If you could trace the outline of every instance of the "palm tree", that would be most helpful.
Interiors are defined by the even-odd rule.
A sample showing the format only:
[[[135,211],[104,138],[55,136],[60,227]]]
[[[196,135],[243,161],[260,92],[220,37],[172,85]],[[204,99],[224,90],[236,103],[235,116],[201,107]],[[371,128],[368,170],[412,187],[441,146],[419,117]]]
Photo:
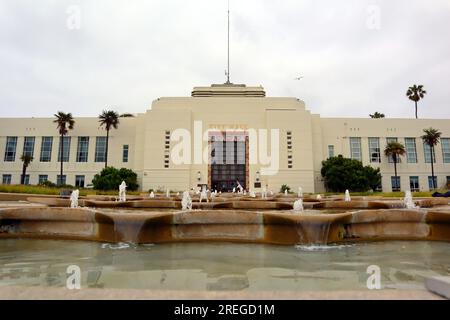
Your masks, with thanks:
[[[417,106],[419,101],[424,98],[424,97],[427,93],[426,89],[425,91],[423,85],[414,85],[411,87],[409,87],[406,94],[409,99],[415,102],[415,115],[417,120],[418,118],[418,110]]]
[[[60,136],[60,175],[60,176],[62,180],[63,172],[63,164],[64,146],[64,142],[63,144],[64,137],[68,132],[70,130],[74,129],[75,121],[71,113],[66,113],[59,111],[54,115],[56,120],[52,121],[57,124],[57,128],[59,132]]]
[[[442,133],[438,131],[439,130],[432,128],[428,128],[430,129],[425,129],[423,130],[425,134],[421,137],[424,143],[425,143],[430,146],[431,150],[431,161],[432,177],[432,181],[433,189],[436,189],[437,187],[435,184],[434,165],[434,161],[435,157],[434,156],[435,152],[434,151],[434,147],[438,144],[439,144]]]
[[[384,151],[384,152],[387,157],[392,157],[394,164],[395,174],[395,178],[397,182],[397,163],[399,159],[399,157],[404,155],[406,152],[404,145],[400,143],[395,141],[390,141],[387,145]]]
[[[119,120],[119,115],[117,112],[109,110],[104,110],[99,116],[99,121],[102,127],[104,125],[106,129],[107,133],[106,140],[105,163],[105,168],[107,168],[108,160],[108,154],[109,136],[109,132],[111,128],[117,129],[118,128]]]
[[[21,183],[22,185],[26,183],[25,182],[26,171],[29,165],[33,160],[33,156],[27,154],[23,154],[20,159],[23,163],[22,174],[21,179]]]
[[[376,119],[385,118],[385,114],[377,112],[376,112],[373,114],[368,115],[373,119]]]

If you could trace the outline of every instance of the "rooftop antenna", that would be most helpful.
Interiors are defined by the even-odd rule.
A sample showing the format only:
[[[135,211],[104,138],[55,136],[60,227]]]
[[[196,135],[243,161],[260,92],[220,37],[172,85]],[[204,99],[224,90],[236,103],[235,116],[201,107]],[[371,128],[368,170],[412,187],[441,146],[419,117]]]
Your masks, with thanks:
[[[226,72],[227,80],[226,84],[231,84],[230,79],[230,0],[228,0],[228,42],[227,40],[228,45],[227,64],[227,70]]]

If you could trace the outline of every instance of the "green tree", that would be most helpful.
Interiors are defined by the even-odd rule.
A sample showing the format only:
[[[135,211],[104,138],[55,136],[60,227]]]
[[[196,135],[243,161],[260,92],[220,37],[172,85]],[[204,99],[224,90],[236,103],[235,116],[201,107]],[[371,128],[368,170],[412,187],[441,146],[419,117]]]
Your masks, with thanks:
[[[25,178],[27,169],[30,164],[33,160],[33,156],[27,154],[23,154],[20,159],[23,163],[21,179],[21,183],[22,185],[25,184]]]
[[[406,151],[404,145],[400,143],[395,141],[390,141],[387,145],[384,151],[385,155],[388,157],[392,157],[393,163],[394,163],[395,177],[397,181],[397,164],[400,159],[401,156],[405,155]]]
[[[409,99],[415,103],[415,116],[417,120],[418,118],[418,103],[427,93],[426,89],[425,91],[423,85],[414,85],[410,87],[409,87],[407,91],[406,95]]]
[[[385,114],[377,112],[373,113],[375,114],[370,114],[370,116],[372,119],[376,119],[385,118]]]
[[[425,143],[430,146],[431,150],[431,163],[432,177],[432,181],[433,189],[436,189],[437,187],[435,179],[434,169],[435,151],[435,146],[439,144],[442,133],[438,131],[439,130],[432,128],[428,128],[430,129],[425,129],[423,130],[425,134],[421,137],[424,143]]]
[[[360,161],[353,159],[344,158],[341,154],[339,156],[330,158],[327,160],[322,162],[322,166],[321,173],[325,183],[327,190],[334,192],[345,192],[346,189],[356,192],[364,192],[370,190],[370,189],[375,190],[379,187],[381,180],[380,170],[369,167],[371,166],[364,167]]]
[[[94,189],[104,191],[117,190],[120,184],[124,181],[127,185],[127,189],[131,191],[136,191],[139,186],[137,183],[137,174],[130,169],[122,168],[120,170],[113,167],[107,167],[102,170],[100,174],[95,175],[92,181]]]
[[[107,168],[108,164],[109,134],[109,130],[110,132],[111,128],[117,129],[119,124],[119,115],[117,112],[109,110],[104,110],[99,116],[99,121],[101,125],[101,126],[105,126],[107,132],[106,139],[105,163],[105,168]]]
[[[66,113],[59,111],[54,115],[56,120],[52,121],[57,124],[57,128],[59,132],[60,136],[60,175],[62,179],[63,173],[63,164],[64,146],[63,141],[64,137],[68,132],[70,130],[74,129],[75,122],[71,113]]]

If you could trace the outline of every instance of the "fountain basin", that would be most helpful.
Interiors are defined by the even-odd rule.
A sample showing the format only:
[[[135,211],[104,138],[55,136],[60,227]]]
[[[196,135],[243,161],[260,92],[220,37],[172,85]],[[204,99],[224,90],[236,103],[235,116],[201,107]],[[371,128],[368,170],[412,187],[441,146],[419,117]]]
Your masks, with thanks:
[[[357,211],[334,214],[324,214],[314,211],[300,215],[287,211],[206,210],[185,212],[172,209],[148,211],[75,209],[42,207],[0,208],[0,238],[24,238],[67,239],[109,242],[130,242],[142,244],[155,243],[199,242],[237,242],[286,245],[342,243],[362,241],[397,240],[425,240],[450,241],[450,210],[412,210],[400,209]]]

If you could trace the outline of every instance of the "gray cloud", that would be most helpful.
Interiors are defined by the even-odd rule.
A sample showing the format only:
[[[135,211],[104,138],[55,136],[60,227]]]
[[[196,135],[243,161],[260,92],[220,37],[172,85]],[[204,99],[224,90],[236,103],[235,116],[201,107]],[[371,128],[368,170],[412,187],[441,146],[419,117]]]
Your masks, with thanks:
[[[225,82],[224,72],[226,65],[226,1],[196,0],[136,0],[132,1],[106,0],[22,0],[8,1],[0,1],[0,116],[50,116],[57,110],[71,111],[77,116],[95,116],[108,105],[122,112],[144,112],[154,99],[163,96],[188,96],[193,86]],[[424,84],[430,93],[420,105],[419,114],[425,118],[450,118],[450,108],[446,105],[450,98],[450,45],[447,32],[450,28],[450,3],[446,0],[422,1],[352,0],[282,0],[254,0],[232,1],[232,81],[249,85],[263,85],[270,96],[295,96],[304,100],[311,111],[326,116],[366,117],[374,111],[384,112],[391,117],[413,117],[413,105],[404,97],[407,87],[415,83]],[[68,16],[67,8],[77,4],[81,10],[81,29],[69,30],[66,25]],[[380,9],[380,30],[374,30],[367,27],[370,5]],[[292,80],[299,74],[306,76],[301,82]]]

